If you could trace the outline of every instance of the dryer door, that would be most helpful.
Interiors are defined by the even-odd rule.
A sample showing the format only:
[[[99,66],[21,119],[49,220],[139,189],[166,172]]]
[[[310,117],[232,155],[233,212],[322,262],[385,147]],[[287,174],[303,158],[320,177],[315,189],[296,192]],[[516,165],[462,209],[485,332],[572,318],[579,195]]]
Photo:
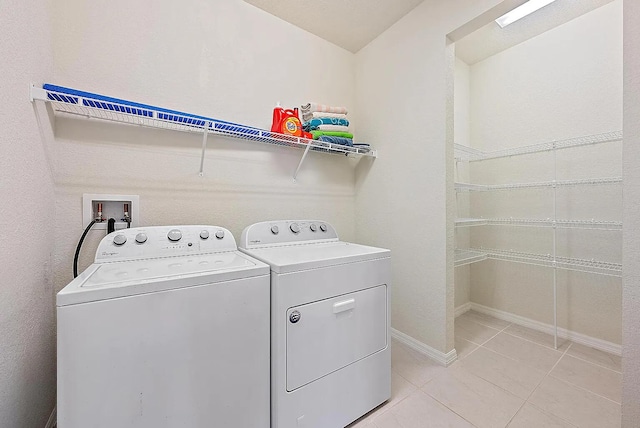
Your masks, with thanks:
[[[286,357],[287,371],[287,391],[292,391],[317,379],[342,368],[385,348],[387,344],[387,288],[385,284],[376,287],[287,309],[287,353]]]

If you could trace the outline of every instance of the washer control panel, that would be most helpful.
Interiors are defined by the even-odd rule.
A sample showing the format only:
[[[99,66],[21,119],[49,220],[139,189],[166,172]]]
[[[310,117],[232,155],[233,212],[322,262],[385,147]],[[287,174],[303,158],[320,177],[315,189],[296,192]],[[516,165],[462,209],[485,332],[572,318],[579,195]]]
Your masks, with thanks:
[[[203,254],[228,251],[235,251],[237,247],[234,237],[228,230],[218,226],[202,225],[187,225],[185,226],[161,226],[141,227],[118,230],[104,237],[100,243],[95,258],[95,263],[115,261],[152,258],[193,254]]]
[[[239,247],[248,249],[266,245],[283,244],[292,244],[313,241],[338,241],[337,231],[328,223],[320,220],[282,220],[280,221],[263,222],[254,224],[244,229],[240,240]]]

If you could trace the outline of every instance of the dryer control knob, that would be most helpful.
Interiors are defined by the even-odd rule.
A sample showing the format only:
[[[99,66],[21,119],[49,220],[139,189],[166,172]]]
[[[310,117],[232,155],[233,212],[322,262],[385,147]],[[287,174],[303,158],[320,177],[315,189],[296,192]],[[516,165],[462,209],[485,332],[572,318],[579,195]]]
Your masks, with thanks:
[[[180,230],[176,229],[173,229],[168,232],[167,237],[170,241],[178,241],[182,238],[182,234]]]
[[[310,226],[310,230],[313,232],[316,232],[317,230],[317,225],[312,223]]]
[[[321,224],[320,226],[320,230],[323,232],[326,232],[327,231],[327,227],[326,224]]]
[[[277,225],[275,225],[271,227],[271,230],[272,234],[277,235],[279,233],[279,229]]]
[[[298,224],[296,223],[292,223],[290,226],[290,230],[295,234],[299,233],[300,232],[300,228]]]
[[[113,239],[113,243],[116,245],[120,246],[124,244],[127,240],[126,236],[122,234],[117,234]]]
[[[146,242],[147,240],[147,235],[144,233],[138,233],[135,238],[135,241],[140,244],[142,244]]]
[[[205,240],[209,238],[210,234],[209,235],[209,231],[206,230],[202,230],[199,235],[201,239]]]
[[[224,231],[222,230],[218,230],[215,234],[216,238],[219,239],[223,239],[225,235]]]

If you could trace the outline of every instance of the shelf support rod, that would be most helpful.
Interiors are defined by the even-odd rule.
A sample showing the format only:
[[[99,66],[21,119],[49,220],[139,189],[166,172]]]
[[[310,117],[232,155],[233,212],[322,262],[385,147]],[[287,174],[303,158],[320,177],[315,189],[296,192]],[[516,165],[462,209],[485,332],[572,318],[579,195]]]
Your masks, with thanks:
[[[555,141],[552,146],[553,152],[554,173],[553,196],[553,208],[554,212],[553,223],[553,300],[554,338],[554,348],[558,350],[558,334],[557,311],[557,149]]]
[[[205,153],[206,149],[207,142],[209,129],[212,125],[212,123],[210,122],[205,122],[205,129],[203,135],[201,157],[199,175],[201,178],[204,174],[203,170]]]
[[[301,159],[299,163],[295,172],[294,171],[293,179],[295,183],[299,171],[308,153],[311,146],[311,144],[307,143],[307,145],[305,149]]]

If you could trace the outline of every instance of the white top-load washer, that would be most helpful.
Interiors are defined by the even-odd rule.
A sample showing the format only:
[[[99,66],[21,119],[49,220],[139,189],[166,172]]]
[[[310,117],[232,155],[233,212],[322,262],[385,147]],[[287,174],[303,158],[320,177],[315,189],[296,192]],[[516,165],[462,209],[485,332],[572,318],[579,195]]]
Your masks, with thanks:
[[[57,317],[58,371],[57,408],[58,426],[62,428],[201,428],[207,426],[250,428],[269,428],[269,343],[270,285],[269,266],[238,251],[233,235],[224,228],[213,226],[173,226],[123,229],[108,235],[99,244],[94,263],[57,294]]]
[[[271,428],[339,428],[347,425],[390,398],[390,369],[389,298],[391,274],[389,250],[340,241],[334,228],[324,221],[294,220],[256,223],[243,230],[239,246],[240,250],[271,265]]]

